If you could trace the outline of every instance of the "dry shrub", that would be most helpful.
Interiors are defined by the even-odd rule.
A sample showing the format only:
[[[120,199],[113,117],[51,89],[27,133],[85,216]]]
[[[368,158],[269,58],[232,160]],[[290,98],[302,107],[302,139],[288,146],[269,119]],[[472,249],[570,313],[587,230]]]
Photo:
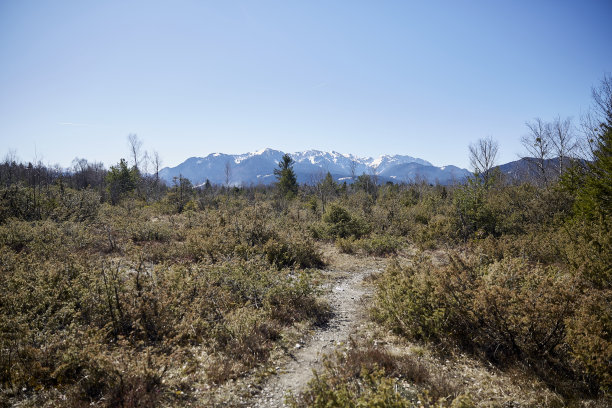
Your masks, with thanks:
[[[499,365],[518,363],[528,366],[544,379],[554,385],[565,389],[568,394],[584,391],[578,379],[583,371],[573,362],[566,324],[574,315],[580,295],[580,285],[572,276],[557,267],[533,265],[520,258],[507,258],[491,263],[482,263],[474,257],[464,259],[454,256],[448,266],[438,268],[425,260],[406,268],[393,263],[379,279],[372,316],[398,333],[412,339],[454,343]],[[587,338],[594,340],[599,352],[606,342],[596,343],[597,333],[591,331]],[[579,321],[591,328],[602,323],[583,319]],[[586,346],[583,350],[590,355],[595,351]],[[596,316],[606,315],[597,311]],[[605,367],[600,364],[599,372]]]
[[[224,227],[215,227],[213,228],[200,228],[191,230],[187,234],[186,249],[187,255],[197,262],[201,262],[206,261],[214,264],[230,257],[238,243],[234,236],[228,233]]]
[[[315,268],[324,266],[321,255],[310,238],[303,232],[292,226],[283,225],[275,221],[271,209],[265,206],[259,205],[252,209],[247,208],[230,216],[220,214],[217,219],[206,219],[205,225],[194,228],[187,232],[186,255],[197,261],[204,261],[214,263],[225,261],[236,257],[246,260],[259,256],[263,257],[272,265],[280,269],[284,267]],[[226,217],[231,217],[231,222],[226,222]]]
[[[262,209],[256,220],[244,201],[230,202],[224,210],[211,209],[206,212],[187,211],[180,215],[161,215],[133,200],[125,200],[122,206],[102,205],[94,223],[43,221],[29,222],[13,220],[0,226],[0,360],[0,401],[9,405],[25,400],[68,398],[66,404],[78,406],[91,404],[125,406],[154,405],[171,395],[159,379],[166,366],[176,368],[191,360],[181,351],[200,346],[216,357],[218,369],[211,363],[210,377],[217,383],[240,376],[268,359],[270,351],[286,326],[301,321],[320,323],[327,320],[329,308],[318,300],[311,271],[284,269],[320,265],[320,256],[312,241],[302,239],[306,234],[286,219],[280,219],[270,210]],[[145,356],[144,350],[149,350],[153,362],[149,368],[137,365]],[[267,259],[266,254],[276,248],[279,260]]]
[[[455,406],[462,401],[466,403],[465,407],[471,407],[464,395],[454,403],[459,394],[457,386],[441,374],[432,375],[425,365],[410,355],[394,355],[384,348],[375,346],[371,343],[357,342],[352,338],[349,347],[345,352],[337,352],[333,355],[325,357],[322,372],[316,372],[305,391],[296,396],[289,398],[290,405],[294,407],[359,407],[363,406],[398,407],[416,407],[420,406],[431,407]],[[407,381],[418,386],[418,392],[405,389],[400,381]]]
[[[396,254],[402,245],[402,241],[398,238],[388,235],[375,235],[371,237],[359,240],[358,244],[365,253],[369,255],[379,256],[383,256],[392,254]]]
[[[209,363],[205,373],[209,382],[219,384],[242,374],[246,371],[267,360],[274,341],[280,339],[280,326],[267,318],[265,312],[244,308],[240,308],[227,313],[224,324],[219,328],[215,338],[215,348],[219,351],[215,358]]]
[[[397,333],[412,339],[439,339],[442,333],[443,325],[446,315],[446,311],[438,300],[435,283],[431,274],[432,266],[423,259],[411,266],[403,267],[396,261],[391,262],[386,270],[378,279],[374,305],[370,312],[375,320],[388,326]]]
[[[263,247],[263,251],[269,263],[279,268],[296,266],[302,268],[321,268],[324,264],[321,255],[314,245],[308,238],[301,240],[288,240],[270,239]]]
[[[268,292],[265,302],[266,307],[270,314],[271,318],[283,324],[291,324],[298,321],[308,320],[312,321],[315,325],[324,325],[331,317],[331,309],[328,303],[316,297],[317,292],[310,282],[310,277],[304,273],[291,276],[284,275],[287,280],[287,285],[279,285]]]
[[[591,379],[590,383],[598,383],[605,394],[609,396],[612,392],[612,290],[591,289],[581,301],[573,318],[568,323],[568,341],[571,347],[572,353],[579,366],[584,367],[584,370]]]
[[[337,238],[335,242],[336,247],[338,248],[341,253],[350,254],[354,254],[358,249],[356,244],[356,240],[353,238]]]
[[[67,405],[76,407],[92,405],[107,407],[137,407],[156,406],[162,399],[166,390],[162,382],[168,363],[166,356],[152,354],[154,350],[147,348],[143,350],[130,350],[127,343],[122,344],[122,347],[111,350],[106,350],[98,344],[90,343],[79,349],[75,349],[64,359],[64,363],[52,375],[57,379],[59,388],[66,391]]]
[[[130,234],[133,241],[139,243],[152,241],[167,242],[172,238],[172,229],[170,225],[167,221],[155,220],[156,221],[147,220],[143,220],[140,222],[133,223],[130,227]]]
[[[402,245],[402,241],[400,238],[389,235],[374,235],[374,236],[358,239],[350,238],[337,238],[335,244],[342,253],[352,254],[359,251],[371,256],[383,256],[396,254]]]
[[[556,228],[544,226],[535,227],[521,235],[503,235],[497,238],[490,236],[470,242],[470,247],[473,252],[484,254],[495,260],[500,261],[504,258],[523,258],[535,263],[540,263],[546,265],[550,265],[554,264],[567,267],[568,263],[568,246],[569,242],[567,231]]]
[[[425,384],[429,382],[431,376],[426,366],[410,355],[394,355],[385,348],[377,346],[370,342],[358,342],[351,338],[349,348],[344,354],[337,356],[338,362],[342,367],[342,376],[353,378],[358,378],[363,368],[365,368],[369,371],[373,371],[378,368],[383,370],[386,375],[405,379],[414,384]]]

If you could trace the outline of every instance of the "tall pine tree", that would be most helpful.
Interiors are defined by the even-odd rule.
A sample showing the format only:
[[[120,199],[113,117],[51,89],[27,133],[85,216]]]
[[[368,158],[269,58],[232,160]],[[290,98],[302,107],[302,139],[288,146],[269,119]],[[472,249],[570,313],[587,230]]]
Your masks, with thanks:
[[[286,153],[278,164],[278,169],[273,170],[278,181],[277,186],[281,195],[290,198],[296,197],[298,190],[298,185],[296,176],[293,170],[294,160]]]

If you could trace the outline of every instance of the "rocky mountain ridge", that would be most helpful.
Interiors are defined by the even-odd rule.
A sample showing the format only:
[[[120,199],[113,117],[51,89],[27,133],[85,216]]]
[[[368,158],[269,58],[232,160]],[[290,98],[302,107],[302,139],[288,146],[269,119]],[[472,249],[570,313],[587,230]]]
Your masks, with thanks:
[[[289,153],[295,162],[293,167],[299,183],[314,184],[329,172],[335,180],[350,183],[359,175],[366,174],[377,177],[379,182],[411,182],[424,180],[430,183],[450,184],[462,180],[471,173],[467,170],[452,165],[440,167],[434,166],[428,161],[406,155],[385,155],[375,158],[369,157],[365,158],[333,151],[306,150],[301,152]],[[188,179],[195,185],[202,185],[208,180],[214,184],[224,184],[229,180],[229,184],[235,186],[246,185],[269,184],[275,181],[273,172],[281,158],[286,153],[268,148],[259,151],[241,154],[212,153],[204,157],[192,157],[177,166],[163,168],[158,175],[169,184],[172,184],[175,177],[183,177]]]

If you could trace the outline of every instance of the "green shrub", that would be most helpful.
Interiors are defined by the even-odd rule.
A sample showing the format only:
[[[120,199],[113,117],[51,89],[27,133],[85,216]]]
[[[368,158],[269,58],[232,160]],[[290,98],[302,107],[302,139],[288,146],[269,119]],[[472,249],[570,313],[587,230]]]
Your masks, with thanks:
[[[369,228],[365,222],[361,219],[351,215],[348,211],[341,207],[334,204],[331,204],[322,218],[326,225],[326,235],[332,238],[345,238],[350,237],[359,238],[369,232]]]
[[[495,234],[495,215],[486,204],[488,189],[483,183],[480,178],[470,178],[467,183],[456,190],[454,196],[455,213],[454,220],[460,238],[466,240],[474,236],[484,236],[490,234]]]
[[[367,255],[382,256],[392,254],[396,254],[402,245],[402,241],[398,238],[388,235],[376,235],[369,238],[363,238],[356,243]]]
[[[438,301],[436,282],[431,273],[433,268],[426,261],[422,260],[412,266],[402,267],[396,262],[392,262],[377,282],[377,289],[374,300],[374,306],[371,310],[372,315],[375,320],[386,325],[397,333],[412,339],[437,339],[444,335],[444,323],[447,313],[442,303]]]

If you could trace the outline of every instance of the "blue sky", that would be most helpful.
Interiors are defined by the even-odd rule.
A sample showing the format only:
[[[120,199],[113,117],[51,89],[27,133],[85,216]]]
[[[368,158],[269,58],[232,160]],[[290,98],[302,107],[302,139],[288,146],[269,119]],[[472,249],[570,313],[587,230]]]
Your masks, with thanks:
[[[589,109],[591,89],[612,67],[612,1],[294,1],[37,1],[1,0],[0,5],[0,156],[13,149],[21,160],[42,159],[43,163],[68,166],[76,156],[110,165],[127,156],[127,135],[136,132],[147,150],[157,150],[165,164],[173,166],[192,156],[204,156],[213,152],[238,153],[269,147],[290,152],[312,148],[368,156],[404,154],[420,157],[437,165],[454,164],[468,168],[468,144],[488,135],[500,141],[500,163],[516,159],[521,152],[520,137],[526,133],[525,122],[537,116],[547,120],[559,115],[577,118]]]

